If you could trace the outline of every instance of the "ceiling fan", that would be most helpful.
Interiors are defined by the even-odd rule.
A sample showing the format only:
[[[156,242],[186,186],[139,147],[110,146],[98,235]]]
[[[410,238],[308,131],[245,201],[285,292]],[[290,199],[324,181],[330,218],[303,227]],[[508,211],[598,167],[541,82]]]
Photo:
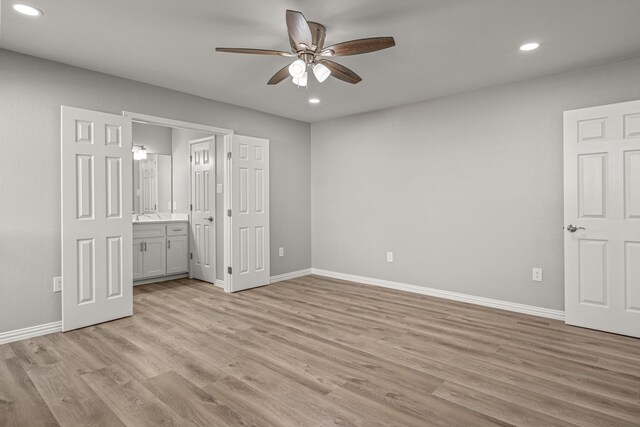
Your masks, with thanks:
[[[292,52],[262,49],[238,48],[216,48],[217,52],[283,56],[288,57],[297,57],[298,59],[276,72],[267,83],[271,85],[276,85],[291,75],[294,84],[306,87],[308,78],[308,71],[309,67],[319,82],[325,81],[330,75],[340,80],[353,84],[359,83],[363,79],[348,68],[328,59],[328,57],[357,55],[377,51],[395,46],[394,37],[378,37],[353,40],[340,43],[324,48],[326,30],[324,26],[315,22],[308,22],[302,13],[297,11],[286,10],[286,23]]]

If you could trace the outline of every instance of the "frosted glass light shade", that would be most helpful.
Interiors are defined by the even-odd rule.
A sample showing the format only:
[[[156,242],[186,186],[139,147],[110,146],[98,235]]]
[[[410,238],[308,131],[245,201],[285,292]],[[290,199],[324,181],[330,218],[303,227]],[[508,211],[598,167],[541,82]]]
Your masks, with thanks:
[[[313,72],[317,80],[321,83],[323,82],[330,76],[331,72],[327,67],[322,64],[316,64],[313,68]]]
[[[292,77],[297,78],[299,78],[306,74],[306,65],[304,61],[300,59],[299,59],[295,61],[289,66],[289,73]]]
[[[307,85],[308,77],[308,73],[306,72],[305,71],[301,77],[294,77],[293,79],[293,83],[299,86],[306,87]]]

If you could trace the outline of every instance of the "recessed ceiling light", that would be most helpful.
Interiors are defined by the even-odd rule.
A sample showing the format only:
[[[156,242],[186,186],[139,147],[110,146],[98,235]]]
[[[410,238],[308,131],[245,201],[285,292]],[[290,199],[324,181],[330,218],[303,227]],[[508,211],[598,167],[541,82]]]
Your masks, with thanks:
[[[316,98],[311,98],[307,101],[312,104],[316,104],[320,103],[320,99]]]
[[[538,42],[528,42],[530,43],[526,43],[520,46],[520,50],[523,51],[531,51],[536,49],[540,47],[540,43]]]
[[[39,9],[33,6],[32,6],[25,4],[17,3],[13,5],[14,10],[22,14],[29,16],[41,16],[45,14]]]

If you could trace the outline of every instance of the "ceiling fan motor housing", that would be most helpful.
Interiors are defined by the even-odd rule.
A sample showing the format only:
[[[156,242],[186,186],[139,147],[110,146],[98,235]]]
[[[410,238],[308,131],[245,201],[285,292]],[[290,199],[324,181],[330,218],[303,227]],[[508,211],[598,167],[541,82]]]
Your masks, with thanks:
[[[300,51],[299,48],[292,39],[290,34],[289,37],[290,44],[294,52],[298,52],[298,57],[303,60],[308,64],[312,64],[317,54],[321,52],[324,46],[326,34],[326,29],[324,25],[314,22],[308,22],[309,27],[312,35],[312,46]]]

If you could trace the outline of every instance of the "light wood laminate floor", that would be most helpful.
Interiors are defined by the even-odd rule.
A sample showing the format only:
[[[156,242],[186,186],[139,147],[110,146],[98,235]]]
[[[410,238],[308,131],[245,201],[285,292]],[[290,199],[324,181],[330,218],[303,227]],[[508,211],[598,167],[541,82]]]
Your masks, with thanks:
[[[211,285],[187,279],[135,288],[135,316],[63,334],[57,333],[0,346],[0,424],[21,426],[60,425],[146,426],[183,425],[321,426],[338,425],[383,426],[450,426],[523,425],[532,426],[640,426],[640,340],[567,326],[557,321],[314,276],[308,276],[237,294],[227,294]]]

